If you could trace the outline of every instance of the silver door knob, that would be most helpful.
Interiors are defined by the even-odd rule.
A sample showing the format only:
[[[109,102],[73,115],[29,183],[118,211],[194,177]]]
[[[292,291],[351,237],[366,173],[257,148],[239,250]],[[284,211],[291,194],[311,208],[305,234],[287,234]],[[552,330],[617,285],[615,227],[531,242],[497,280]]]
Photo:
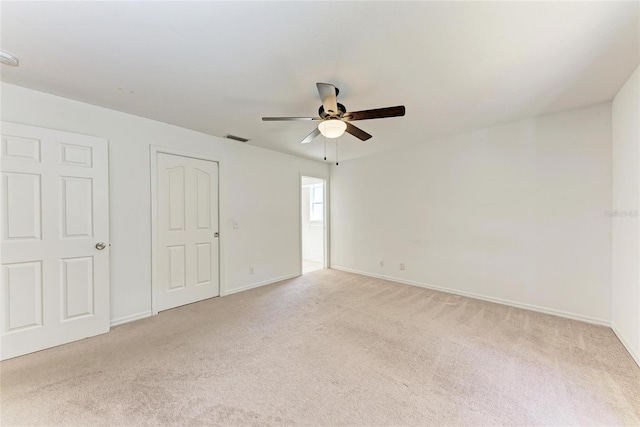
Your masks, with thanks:
[[[100,242],[95,245],[96,249],[101,250],[105,249],[106,245],[104,244],[106,243]]]

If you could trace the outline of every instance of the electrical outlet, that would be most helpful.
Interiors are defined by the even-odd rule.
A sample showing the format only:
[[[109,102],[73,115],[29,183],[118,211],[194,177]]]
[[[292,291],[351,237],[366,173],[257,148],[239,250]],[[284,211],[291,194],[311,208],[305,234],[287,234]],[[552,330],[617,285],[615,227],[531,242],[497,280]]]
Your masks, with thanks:
[[[251,266],[249,270],[251,276],[252,275],[254,274],[254,268],[252,267]]]
[[[405,270],[405,263],[400,263],[400,270]]]
[[[384,266],[384,262],[385,261],[381,260],[380,259],[379,264],[382,268]]]

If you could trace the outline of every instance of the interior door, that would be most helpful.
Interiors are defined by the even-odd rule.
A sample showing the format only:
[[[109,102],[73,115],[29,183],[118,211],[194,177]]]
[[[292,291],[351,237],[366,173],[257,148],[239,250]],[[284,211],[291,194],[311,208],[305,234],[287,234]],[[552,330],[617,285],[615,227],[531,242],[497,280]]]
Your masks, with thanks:
[[[1,273],[0,358],[5,359],[106,332],[110,329],[109,292],[108,148],[106,139],[17,124],[2,122],[1,143],[1,246],[0,255]]]
[[[158,298],[158,309],[163,310],[209,298],[219,296],[218,196],[218,163],[210,161],[158,152],[157,167],[157,201],[158,279],[160,287]]]

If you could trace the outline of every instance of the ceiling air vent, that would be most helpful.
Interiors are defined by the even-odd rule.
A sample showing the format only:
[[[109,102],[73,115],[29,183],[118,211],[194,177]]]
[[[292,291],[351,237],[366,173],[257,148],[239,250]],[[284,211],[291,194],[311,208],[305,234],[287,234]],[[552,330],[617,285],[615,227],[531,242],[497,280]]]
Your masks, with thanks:
[[[230,134],[227,134],[223,137],[225,138],[233,140],[238,141],[245,143],[249,141],[249,139],[234,135]]]

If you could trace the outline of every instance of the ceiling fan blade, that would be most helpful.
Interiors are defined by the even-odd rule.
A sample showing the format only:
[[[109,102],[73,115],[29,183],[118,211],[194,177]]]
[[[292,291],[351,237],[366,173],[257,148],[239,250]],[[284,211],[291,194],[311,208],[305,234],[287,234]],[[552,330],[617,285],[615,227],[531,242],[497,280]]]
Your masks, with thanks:
[[[391,117],[404,116],[405,114],[405,106],[396,106],[394,107],[390,107],[368,110],[359,111],[355,112],[346,112],[342,119],[353,121],[354,120],[358,120],[375,119]]]
[[[331,116],[333,116],[339,113],[337,102],[337,95],[335,86],[330,84],[324,83],[316,83],[317,88],[323,105],[324,111]]]
[[[347,122],[345,122],[347,126],[346,131],[347,132],[356,137],[362,141],[365,141],[371,138],[373,136],[359,128]]]
[[[323,120],[322,118],[318,117],[263,117],[262,120],[265,121],[316,121]]]
[[[320,134],[320,130],[316,127],[314,130],[301,141],[302,144],[309,143],[316,137]]]

